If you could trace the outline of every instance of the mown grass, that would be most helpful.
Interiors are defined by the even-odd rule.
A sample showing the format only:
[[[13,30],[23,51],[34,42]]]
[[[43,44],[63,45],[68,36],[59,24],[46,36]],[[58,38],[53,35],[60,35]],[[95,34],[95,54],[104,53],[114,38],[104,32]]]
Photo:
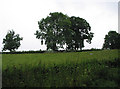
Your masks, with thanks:
[[[80,52],[60,53],[54,53],[34,54],[3,54],[3,65],[3,87],[118,87],[120,84],[120,67],[119,65],[120,59],[118,55],[119,55],[119,50],[102,50],[104,51],[100,51]]]

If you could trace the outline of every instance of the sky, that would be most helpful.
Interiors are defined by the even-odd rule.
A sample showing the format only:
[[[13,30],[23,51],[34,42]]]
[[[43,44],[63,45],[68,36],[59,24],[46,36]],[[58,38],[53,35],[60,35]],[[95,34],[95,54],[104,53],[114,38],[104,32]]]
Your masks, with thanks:
[[[39,30],[38,25],[38,20],[39,22],[42,18],[46,18],[49,14],[51,12],[63,12],[61,13],[66,14],[69,16],[74,16],[78,17],[83,18],[90,24],[91,28],[91,32],[95,33],[91,44],[85,42],[85,46],[84,49],[99,48],[97,49],[102,48],[104,42],[104,38],[107,33],[111,30],[117,31],[118,33],[118,1],[120,0],[0,0],[0,51],[2,50],[3,46],[2,42],[6,35],[8,31],[13,29],[14,30],[16,34],[20,34],[20,37],[23,37],[23,40],[21,41],[21,45],[18,49],[17,51],[37,50],[46,50],[46,45],[42,45],[41,46],[40,39],[36,39],[36,36],[33,34],[37,31],[35,30]]]

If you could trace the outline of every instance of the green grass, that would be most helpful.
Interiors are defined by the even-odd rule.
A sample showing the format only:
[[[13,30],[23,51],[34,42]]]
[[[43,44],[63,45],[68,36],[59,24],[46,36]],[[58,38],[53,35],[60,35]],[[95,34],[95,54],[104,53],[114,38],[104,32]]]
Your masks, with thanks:
[[[3,87],[97,87],[118,87],[120,84],[120,78],[119,80],[120,74],[119,76],[120,66],[119,67],[120,58],[118,57],[119,53],[118,50],[104,50],[103,51],[99,51],[79,52],[59,53],[54,53],[34,54],[4,54],[2,55],[3,81]],[[93,53],[92,54],[92,55],[89,54]]]

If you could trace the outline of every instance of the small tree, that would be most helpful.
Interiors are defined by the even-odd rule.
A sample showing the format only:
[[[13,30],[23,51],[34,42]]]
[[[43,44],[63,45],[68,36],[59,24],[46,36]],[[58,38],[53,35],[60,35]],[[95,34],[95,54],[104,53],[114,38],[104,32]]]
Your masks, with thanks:
[[[106,34],[104,39],[106,40],[104,40],[103,49],[120,49],[120,34],[115,31],[109,31],[107,36]]]
[[[18,36],[20,35],[18,34],[15,35],[15,33],[12,29],[12,31],[8,31],[7,35],[6,36],[3,40],[4,47],[3,48],[4,51],[9,50],[11,52],[16,50],[14,49],[19,49],[17,48],[21,45],[20,42],[22,39],[23,41],[23,38]]]

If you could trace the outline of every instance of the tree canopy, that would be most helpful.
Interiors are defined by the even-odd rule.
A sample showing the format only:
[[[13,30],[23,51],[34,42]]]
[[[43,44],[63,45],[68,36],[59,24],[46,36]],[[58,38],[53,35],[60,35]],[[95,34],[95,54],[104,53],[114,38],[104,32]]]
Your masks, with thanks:
[[[57,49],[59,48],[63,48],[63,46],[65,43],[65,39],[67,39],[65,35],[66,33],[70,33],[72,31],[68,28],[70,28],[70,24],[71,24],[70,20],[68,16],[61,13],[55,12],[57,13],[50,13],[49,16],[47,16],[44,20],[44,18],[40,21],[38,21],[39,29],[41,30],[37,30],[35,34],[38,39],[40,38],[41,40],[41,44],[43,44],[43,40],[45,40],[45,44],[47,45],[47,49],[59,50]],[[69,34],[68,35],[69,37]]]
[[[86,41],[89,43],[91,43],[91,41],[93,37],[93,33],[89,31],[91,31],[91,28],[89,24],[85,19],[78,17],[73,16],[70,18],[71,24],[71,28],[74,32],[76,34],[73,34],[72,39],[72,43],[71,41],[72,45],[68,45],[70,46],[67,48],[71,49],[78,50],[78,48],[82,49],[84,46],[84,40],[87,39]]]
[[[93,33],[91,31],[90,33],[91,29],[91,28],[89,24],[85,19],[73,16],[71,17],[67,16],[60,12],[61,13],[57,12],[53,12],[55,13],[50,13],[46,18],[42,18],[39,22],[38,20],[39,29],[41,30],[37,30],[35,34],[36,36],[36,38],[41,39],[41,44],[45,43],[47,45],[47,49],[58,50],[59,48],[63,48],[63,45],[66,45],[66,49],[69,50],[78,50],[80,48],[81,50],[84,46],[84,40],[87,39],[87,42],[91,43],[92,37],[93,37]]]
[[[20,35],[18,34],[15,35],[15,33],[12,29],[11,31],[8,31],[8,32],[4,39],[3,40],[4,48],[3,46],[3,51],[9,50],[10,52],[15,51],[16,48],[17,50],[20,45],[20,41],[24,39],[23,38],[18,36]]]
[[[103,49],[120,49],[120,34],[115,31],[109,31],[107,35],[105,35],[103,47]]]

